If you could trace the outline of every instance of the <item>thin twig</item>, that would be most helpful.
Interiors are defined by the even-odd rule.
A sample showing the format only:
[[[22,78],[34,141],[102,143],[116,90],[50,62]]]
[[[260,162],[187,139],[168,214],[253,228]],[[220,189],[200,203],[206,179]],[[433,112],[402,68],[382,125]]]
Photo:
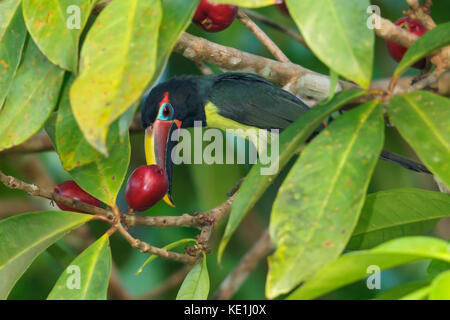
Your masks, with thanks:
[[[410,47],[418,38],[416,35],[394,24],[393,22],[378,15],[373,15],[373,23],[375,24],[377,20],[380,22],[380,27],[374,29],[377,36],[384,39],[392,41],[401,45],[405,47]]]
[[[428,30],[430,30],[436,27],[436,24],[430,15],[430,8],[432,4],[432,0],[426,0],[423,6],[421,6],[418,0],[406,0],[409,5],[411,9],[406,10],[403,12],[412,18],[419,19],[424,25]]]
[[[151,300],[159,297],[181,284],[184,279],[193,266],[191,265],[186,265],[186,266],[175,272],[162,283],[155,288],[139,297],[137,298],[140,300]]]
[[[41,152],[50,151],[54,150],[53,145],[48,135],[44,131],[36,134],[23,143],[17,146],[1,151],[2,154],[13,153],[28,153]]]
[[[206,246],[210,240],[214,225],[215,225],[221,220],[227,217],[230,213],[235,194],[233,194],[227,200],[211,210],[204,214],[208,216],[211,222],[203,227],[200,234],[198,238],[198,244]],[[205,249],[204,247],[200,249]]]
[[[178,253],[155,247],[147,243],[135,238],[119,223],[116,226],[118,230],[122,235],[129,243],[133,247],[137,248],[142,252],[153,254],[164,258],[187,264],[192,264],[197,261],[196,257],[185,254]]]
[[[205,62],[194,61],[197,67],[203,75],[209,75],[214,74],[214,73],[211,68],[204,63]]]
[[[111,270],[111,272],[108,290],[110,294],[112,299],[119,300],[131,300],[135,298],[123,287],[123,286],[121,282],[118,270],[114,263],[113,264]]]
[[[230,299],[241,286],[251,272],[253,272],[261,260],[265,258],[273,249],[273,245],[270,239],[269,231],[266,229],[252,248],[246,254],[241,260],[239,264],[227,277],[220,286],[213,299],[223,300]]]
[[[257,12],[250,10],[243,10],[251,19],[256,20],[262,23],[287,35],[293,39],[306,47],[307,47],[307,45],[305,41],[301,35],[299,33],[292,29],[286,27],[270,19],[265,16],[260,14]]]
[[[237,17],[256,37],[269,51],[278,61],[285,62],[291,62],[287,57],[273,41],[265,34],[263,30],[258,27],[247,15],[243,10],[239,9],[238,8]]]

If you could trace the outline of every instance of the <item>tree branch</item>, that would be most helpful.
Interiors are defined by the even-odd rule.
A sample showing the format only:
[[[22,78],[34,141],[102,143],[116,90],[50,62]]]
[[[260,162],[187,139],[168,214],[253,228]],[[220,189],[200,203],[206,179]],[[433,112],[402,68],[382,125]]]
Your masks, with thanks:
[[[283,87],[289,84],[288,90],[296,94],[307,97],[311,97],[317,100],[322,100],[327,97],[329,93],[330,81],[329,77],[312,71],[302,67],[296,64],[280,62],[265,58],[208,41],[208,40],[184,33],[180,38],[175,46],[174,50],[187,58],[196,62],[204,62],[216,65],[223,69],[230,71],[248,72],[258,74]],[[416,36],[397,26],[390,21],[379,16],[382,25],[380,29],[375,29],[378,36],[385,39],[389,39],[408,47],[416,40]],[[357,88],[358,86],[350,82],[344,81],[339,81],[338,90]],[[99,9],[101,9],[111,1],[106,0]]]
[[[119,300],[131,300],[135,299],[123,286],[120,280],[119,272],[118,272],[117,268],[113,262],[111,269],[111,273],[108,290],[112,298],[112,299]]]
[[[5,175],[1,170],[0,173],[0,181],[7,187],[11,189],[18,189],[27,192],[29,195],[42,197],[62,204],[67,206],[90,214],[107,218],[112,218],[113,216],[112,211],[103,209],[68,197],[57,194],[41,188],[37,185],[31,184],[26,183],[14,177]]]
[[[264,77],[273,82],[283,86],[293,81],[292,91],[297,94],[321,100],[327,97],[329,93],[330,80],[329,77],[309,70],[293,63],[285,63],[262,57],[233,48],[224,46],[184,32],[175,46],[174,51],[193,61],[201,61],[213,64],[228,71],[245,72],[253,73]],[[357,85],[344,81],[340,81],[339,89],[357,88]]]
[[[266,229],[252,248],[246,254],[241,260],[239,264],[227,277],[220,286],[213,299],[223,300],[230,299],[241,286],[251,272],[256,268],[260,261],[266,257],[273,249],[273,245],[271,241],[268,229]]]
[[[192,216],[185,214],[181,216],[155,217],[150,217],[120,214],[117,210],[105,209],[98,207],[67,197],[46,190],[36,185],[26,183],[14,177],[6,175],[0,171],[0,180],[7,188],[22,190],[33,196],[43,197],[67,206],[95,216],[96,218],[112,224],[111,234],[117,230],[134,247],[144,252],[157,255],[164,258],[188,264],[193,264],[202,256],[201,251],[209,251],[208,245],[215,224],[229,215],[234,197],[234,194],[224,202],[216,207],[205,213]],[[197,239],[197,243],[191,248],[189,248],[188,254],[182,254],[155,247],[147,243],[133,237],[122,224],[123,223],[128,227],[139,225],[143,225],[159,227],[166,227],[170,226],[175,227],[183,226],[200,228],[201,231]],[[119,221],[115,220],[120,217]]]
[[[224,218],[229,214],[234,196],[232,196],[215,208],[207,212],[193,216],[186,213],[179,216],[148,216],[130,215],[122,214],[121,218],[127,227],[139,226],[148,226],[164,228],[167,227],[187,227],[200,228],[212,225],[218,222]]]
[[[171,290],[180,284],[181,284],[184,279],[188,273],[192,269],[192,265],[187,265],[174,273],[162,283],[150,292],[144,294],[137,299],[142,300],[151,300],[161,296],[162,295]]]
[[[23,143],[17,146],[1,151],[0,153],[4,154],[15,153],[26,153],[41,152],[50,151],[54,150],[53,145],[48,135],[44,132],[39,132],[31,137]]]

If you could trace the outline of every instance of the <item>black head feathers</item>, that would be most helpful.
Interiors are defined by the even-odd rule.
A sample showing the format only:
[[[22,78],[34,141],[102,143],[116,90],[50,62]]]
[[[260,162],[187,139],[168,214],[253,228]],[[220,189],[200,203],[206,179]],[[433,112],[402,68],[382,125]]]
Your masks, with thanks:
[[[168,99],[174,110],[174,118],[182,121],[182,127],[192,127],[195,121],[201,121],[205,122],[204,109],[205,100],[204,89],[200,87],[205,81],[201,81],[201,77],[191,76],[173,78],[154,87],[143,99],[142,118],[143,127],[146,128],[154,122],[157,116],[161,102],[164,98],[165,94],[168,93]]]

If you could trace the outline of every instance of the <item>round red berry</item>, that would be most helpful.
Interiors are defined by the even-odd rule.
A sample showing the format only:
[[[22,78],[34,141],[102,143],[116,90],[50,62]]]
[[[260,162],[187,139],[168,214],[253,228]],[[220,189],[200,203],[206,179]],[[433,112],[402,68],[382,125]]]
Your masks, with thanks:
[[[193,18],[193,22],[200,26],[203,30],[210,32],[216,32],[221,31],[225,29],[232,24],[237,15],[238,7],[233,5],[223,4],[218,4],[212,3],[206,0],[202,0],[198,6]]]
[[[144,211],[151,207],[164,197],[168,189],[168,179],[164,170],[158,166],[154,165],[149,165],[147,166],[142,166],[134,170],[128,180],[125,193],[125,197],[127,202],[130,207],[137,211]]]
[[[421,37],[427,30],[420,20],[416,19],[413,19],[409,17],[403,17],[395,22],[395,25],[399,26],[418,36]],[[407,50],[407,48],[400,45],[390,40],[386,40],[386,44],[388,51],[392,58],[399,62],[402,58]],[[426,64],[426,60],[422,59],[412,66],[419,69],[424,69]]]

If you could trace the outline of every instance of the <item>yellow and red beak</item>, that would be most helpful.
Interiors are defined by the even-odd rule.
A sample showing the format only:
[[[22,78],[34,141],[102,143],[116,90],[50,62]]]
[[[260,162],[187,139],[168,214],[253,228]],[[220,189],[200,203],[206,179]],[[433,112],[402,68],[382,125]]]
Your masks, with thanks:
[[[181,128],[181,121],[177,120],[163,121],[165,120],[155,120],[153,124],[146,129],[145,136],[145,153],[147,165],[157,165],[163,169],[167,174],[169,185],[168,190],[163,199],[167,204],[173,207],[175,206],[172,199],[172,185],[173,163],[171,156],[172,150],[176,143],[177,142],[171,139],[173,131]]]

